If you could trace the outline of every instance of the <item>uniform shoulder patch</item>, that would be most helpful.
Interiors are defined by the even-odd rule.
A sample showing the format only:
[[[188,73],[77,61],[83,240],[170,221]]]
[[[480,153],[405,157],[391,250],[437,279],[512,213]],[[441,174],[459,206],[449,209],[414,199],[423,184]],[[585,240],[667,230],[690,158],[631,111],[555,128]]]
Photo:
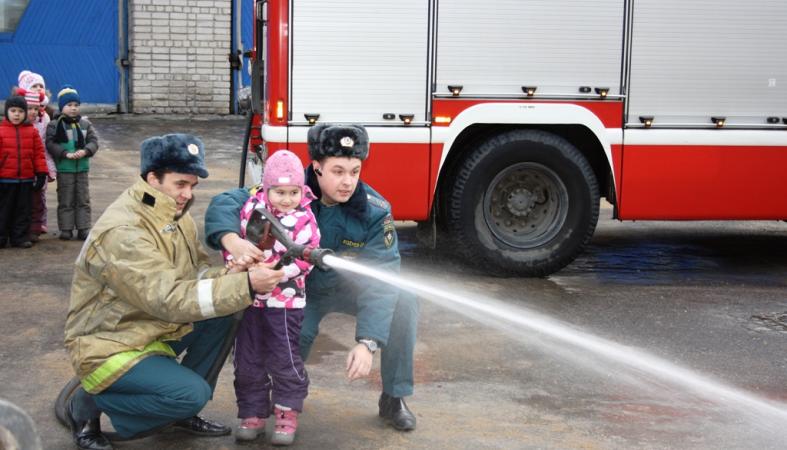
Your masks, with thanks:
[[[374,196],[370,194],[367,194],[367,202],[379,208],[389,210],[390,206],[388,202],[378,197]]]
[[[383,232],[384,244],[387,248],[391,248],[395,241],[395,229],[394,220],[390,212],[385,218],[383,222]]]

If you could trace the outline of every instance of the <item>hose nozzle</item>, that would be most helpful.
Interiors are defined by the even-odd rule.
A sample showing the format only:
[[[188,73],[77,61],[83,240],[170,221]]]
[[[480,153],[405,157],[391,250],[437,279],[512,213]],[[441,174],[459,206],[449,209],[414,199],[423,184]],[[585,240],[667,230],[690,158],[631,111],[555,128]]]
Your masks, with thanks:
[[[290,238],[286,229],[271,212],[259,205],[252,213],[248,221],[246,231],[246,239],[261,248],[270,248],[273,244],[271,236],[282,244],[287,250],[274,268],[278,269],[285,265],[290,264],[293,259],[301,259],[317,266],[324,270],[328,269],[322,259],[327,255],[333,254],[333,250],[320,248],[313,248],[294,243]]]

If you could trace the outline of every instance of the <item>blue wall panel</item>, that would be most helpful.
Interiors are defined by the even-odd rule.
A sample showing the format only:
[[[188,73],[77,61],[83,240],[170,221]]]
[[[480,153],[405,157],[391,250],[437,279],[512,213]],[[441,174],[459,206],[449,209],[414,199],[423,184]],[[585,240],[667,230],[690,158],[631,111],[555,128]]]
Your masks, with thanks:
[[[114,0],[31,0],[11,38],[0,41],[0,99],[4,99],[9,95],[11,87],[16,85],[19,72],[26,69],[39,73],[45,78],[47,88],[55,97],[62,84],[72,84],[79,92],[83,103],[118,104],[119,74],[116,64],[118,49],[118,2]]]

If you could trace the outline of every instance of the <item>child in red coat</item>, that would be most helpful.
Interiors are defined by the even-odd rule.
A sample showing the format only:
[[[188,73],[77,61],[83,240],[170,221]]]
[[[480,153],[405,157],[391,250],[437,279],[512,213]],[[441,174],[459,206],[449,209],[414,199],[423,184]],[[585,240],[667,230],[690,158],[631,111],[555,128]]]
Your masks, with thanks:
[[[0,247],[4,247],[10,239],[10,244],[15,247],[31,248],[29,231],[31,221],[32,191],[41,189],[46,181],[48,171],[42,142],[37,131],[33,125],[26,122],[27,114],[27,105],[25,99],[19,96],[13,96],[6,99],[4,120],[0,124]]]

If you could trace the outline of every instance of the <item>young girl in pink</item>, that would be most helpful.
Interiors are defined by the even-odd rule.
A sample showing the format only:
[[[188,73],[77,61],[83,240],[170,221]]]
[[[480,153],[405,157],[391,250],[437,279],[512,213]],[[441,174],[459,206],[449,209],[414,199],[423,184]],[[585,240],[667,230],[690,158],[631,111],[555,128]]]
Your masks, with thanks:
[[[310,263],[297,259],[283,267],[286,276],[271,293],[256,296],[251,307],[246,310],[237,334],[235,346],[235,389],[241,422],[236,431],[236,440],[253,440],[264,431],[265,421],[273,410],[276,422],[271,442],[276,445],[288,445],[293,442],[297,426],[297,416],[302,410],[309,383],[299,349],[299,338],[305,303],[305,278],[312,268]],[[309,205],[314,199],[312,192],[304,183],[304,169],[298,157],[290,151],[280,150],[270,156],[266,162],[261,188],[256,188],[241,210],[241,237],[245,238],[247,222],[255,208],[264,208],[273,213],[287,230],[293,242],[315,248],[319,246],[320,235],[315,218]],[[287,249],[277,240],[270,249],[262,249],[266,263],[278,262]],[[232,257],[225,251],[224,258],[232,266]]]
[[[33,191],[32,196],[32,217],[30,229],[30,240],[34,242],[38,241],[40,235],[46,233],[48,229],[47,224],[47,212],[46,199],[47,183],[55,180],[57,172],[54,161],[47,151],[45,153],[46,162],[48,171],[47,178],[47,182],[40,191]],[[20,87],[17,91],[19,95],[24,97],[27,103],[28,108],[27,121],[33,125],[39,133],[42,143],[44,143],[46,138],[46,129],[51,119],[44,109],[44,102],[46,97],[42,88],[35,90],[27,90]]]

